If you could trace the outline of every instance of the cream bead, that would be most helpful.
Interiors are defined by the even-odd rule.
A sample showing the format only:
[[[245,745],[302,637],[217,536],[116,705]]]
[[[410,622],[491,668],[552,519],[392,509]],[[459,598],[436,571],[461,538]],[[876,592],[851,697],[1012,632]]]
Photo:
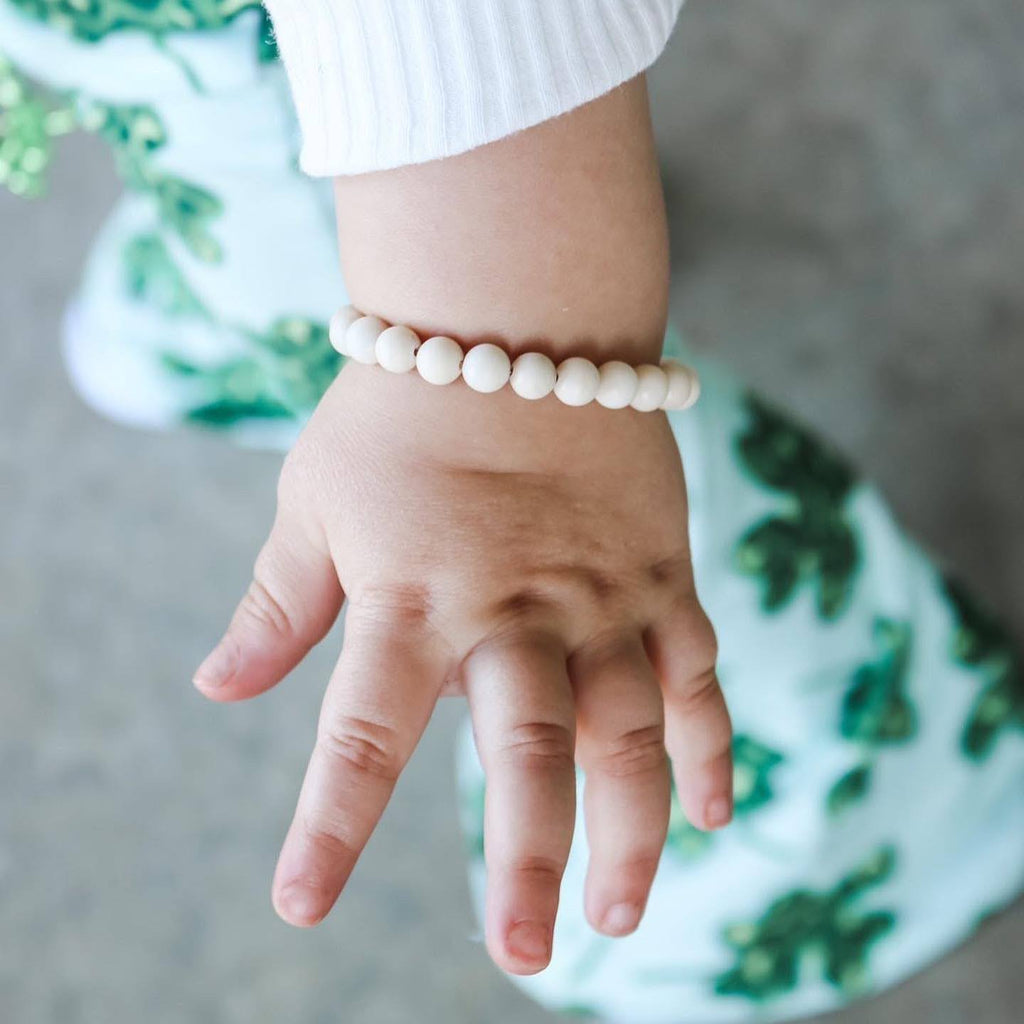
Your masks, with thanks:
[[[629,364],[617,360],[613,360],[603,364],[599,369],[600,380],[595,400],[606,409],[619,409],[627,407],[635,396],[638,384],[637,373]]]
[[[668,394],[660,406],[664,409],[671,410],[686,410],[695,404],[700,394],[700,381],[695,371],[689,367],[674,361],[667,360],[662,363],[662,369],[666,372],[668,379]]]
[[[365,316],[349,304],[336,311],[329,323],[329,340],[339,353],[367,365],[377,364],[392,373],[407,373],[415,367],[426,382],[439,385],[450,384],[462,375],[469,387],[481,393],[494,393],[509,383],[517,395],[528,400],[538,400],[553,392],[567,406],[583,406],[594,400],[607,409],[619,409],[630,406],[638,411],[685,410],[696,404],[702,390],[695,370],[675,360],[665,359],[660,366],[645,363],[635,367],[615,359],[597,367],[588,359],[570,356],[556,367],[550,358],[539,352],[522,353],[513,364],[504,350],[490,342],[477,345],[464,352],[454,339],[441,335],[422,341],[409,326],[390,326],[376,316]]]
[[[374,316],[362,316],[347,329],[344,342],[348,355],[358,362],[369,365],[375,364],[377,360],[375,347],[377,339],[383,331],[387,329],[387,324],[379,318]]]
[[[437,385],[447,385],[455,381],[459,376],[463,359],[463,351],[454,339],[444,336],[435,336],[423,341],[416,353],[415,364],[420,376],[429,383]]]
[[[557,366],[557,378],[554,388],[555,395],[565,404],[571,406],[583,406],[592,401],[597,394],[600,382],[600,374],[595,364],[589,360],[581,357],[570,357]]]
[[[493,393],[503,388],[510,378],[511,362],[507,353],[495,344],[483,343],[472,347],[466,352],[462,367],[462,375],[469,388],[482,393]]]
[[[381,333],[375,344],[376,360],[382,368],[394,373],[407,373],[416,366],[416,352],[420,345],[420,337],[407,326],[392,326]]]
[[[348,328],[363,315],[351,305],[347,305],[340,308],[331,318],[329,326],[329,337],[332,347],[342,355],[347,355],[345,344],[345,336]]]
[[[666,373],[661,367],[650,364],[642,364],[636,367],[637,381],[637,390],[630,404],[633,409],[643,412],[653,411],[659,408],[667,395],[668,391],[668,377]]]
[[[557,374],[556,367],[552,360],[542,353],[530,352],[518,356],[512,365],[510,384],[515,393],[524,399],[537,400],[550,394],[555,385]]]

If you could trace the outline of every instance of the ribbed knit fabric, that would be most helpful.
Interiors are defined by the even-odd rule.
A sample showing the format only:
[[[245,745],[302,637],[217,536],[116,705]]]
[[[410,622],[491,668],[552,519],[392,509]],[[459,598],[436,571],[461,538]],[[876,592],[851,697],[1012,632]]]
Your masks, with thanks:
[[[352,174],[430,160],[457,154],[547,120],[600,96],[649,67],[663,50],[684,0],[266,0],[290,81],[303,135],[302,168],[313,176]]]

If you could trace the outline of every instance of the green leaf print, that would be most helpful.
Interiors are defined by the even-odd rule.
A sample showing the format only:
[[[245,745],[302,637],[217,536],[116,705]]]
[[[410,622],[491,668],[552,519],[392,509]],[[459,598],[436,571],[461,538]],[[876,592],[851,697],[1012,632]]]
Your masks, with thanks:
[[[129,30],[145,32],[156,37],[172,32],[219,29],[227,25],[240,15],[259,8],[258,0],[10,0],[24,13],[84,42],[97,42],[113,32]]]
[[[206,189],[170,175],[154,173],[144,187],[149,189],[156,199],[161,221],[177,233],[195,257],[204,263],[219,263],[223,256],[221,247],[209,230],[209,223],[220,215],[223,209],[221,201]]]
[[[961,748],[967,757],[980,761],[992,752],[1000,735],[1008,729],[1024,730],[1024,669],[1008,634],[1000,622],[957,581],[947,577],[943,584],[957,620],[952,641],[952,657],[959,664],[976,672],[983,685],[971,709],[961,737]]]
[[[272,63],[279,60],[279,52],[271,21],[266,9],[260,6],[260,23],[258,27],[257,58],[261,63]]]
[[[724,931],[724,940],[735,951],[736,963],[714,980],[715,991],[721,995],[735,995],[762,1003],[797,988],[804,976],[818,969],[826,982],[846,992],[858,991],[867,986],[867,961],[871,946],[894,927],[897,917],[890,910],[858,911],[854,903],[866,890],[878,886],[891,874],[895,864],[895,852],[885,846],[829,891],[798,890],[773,901],[759,920],[732,924]]]
[[[134,236],[125,247],[123,255],[127,288],[133,299],[148,303],[168,317],[194,316],[210,319],[210,314],[201,301],[195,294],[180,269],[174,262],[162,238],[156,234],[147,233]]]
[[[97,134],[111,146],[121,176],[127,188],[154,196],[162,223],[178,235],[196,258],[207,263],[219,262],[223,255],[220,245],[210,232],[210,225],[223,211],[223,205],[219,199],[203,187],[162,171],[155,165],[154,156],[169,140],[165,128],[154,108],[143,105],[115,105],[93,102],[83,105],[80,119],[82,127]]]
[[[914,708],[905,692],[912,634],[910,625],[879,617],[874,624],[874,636],[878,657],[873,663],[861,666],[855,673],[841,705],[840,732],[845,738],[874,746],[906,742],[916,732],[916,716]]]
[[[916,734],[917,714],[906,692],[909,663],[912,649],[912,627],[908,624],[881,617],[874,622],[874,641],[877,655],[875,660],[857,669],[842,699],[839,718],[839,732],[845,738],[859,744],[863,751],[863,761],[845,774],[834,784],[825,800],[829,814],[837,815],[866,796],[870,788],[875,753],[882,746],[906,743]]]
[[[734,737],[733,744],[734,768],[733,784],[735,812],[740,815],[746,815],[762,807],[772,799],[774,794],[770,782],[770,773],[785,760],[780,753],[758,742],[749,736],[741,734]]]
[[[339,372],[343,359],[330,344],[327,325],[300,318],[287,318],[276,321],[266,333],[251,335],[253,343],[273,369],[276,385],[285,404],[306,414],[314,408]]]
[[[872,769],[870,764],[865,763],[857,766],[845,774],[833,785],[827,797],[827,808],[830,814],[837,815],[866,796],[870,788]]]
[[[342,359],[330,345],[326,325],[299,318],[277,320],[266,333],[249,332],[244,335],[250,346],[249,353],[210,365],[197,364],[168,352],[163,357],[164,367],[187,382],[197,397],[184,416],[188,421],[223,429],[251,419],[301,419],[310,413],[338,372]]]
[[[811,433],[754,396],[747,396],[746,405],[751,419],[736,444],[741,464],[757,482],[787,497],[787,507],[753,525],[738,542],[736,557],[740,571],[762,580],[762,606],[769,612],[780,610],[791,600],[801,585],[814,586],[819,614],[828,621],[839,616],[849,602],[860,557],[856,535],[846,517],[845,506],[857,479],[848,464]]]
[[[783,755],[746,735],[735,735],[733,742],[734,772],[733,777],[734,811],[736,818],[746,817],[772,800],[774,795],[771,785],[770,773],[785,760]],[[684,814],[673,785],[669,829],[665,848],[680,858],[691,859],[705,852],[713,842],[714,834],[701,831],[689,823]]]
[[[257,395],[249,399],[225,397],[194,408],[187,412],[186,419],[191,422],[217,428],[224,428],[237,425],[241,421],[249,420],[292,419],[293,412],[266,395]]]
[[[0,55],[0,184],[17,196],[37,197],[44,192],[47,171],[52,161],[55,139],[73,130],[77,123],[73,107],[65,101],[51,97],[32,87],[7,59]]]
[[[78,128],[95,133],[112,147],[120,176],[129,189],[153,195],[162,222],[176,233],[197,259],[211,264],[222,260],[222,249],[210,231],[211,223],[224,212],[222,202],[207,189],[158,169],[153,158],[168,141],[167,131],[153,107],[142,105],[114,105],[78,99],[72,94],[47,100],[42,91],[33,91],[10,63],[0,56],[0,182],[17,195],[36,196],[43,191],[45,173],[52,159],[53,139]]]
[[[152,154],[167,143],[167,134],[162,122],[153,108],[145,105],[127,105],[119,106],[93,102],[83,106],[81,118],[82,126],[103,138],[114,150],[122,166],[122,173],[132,180],[128,183],[143,187],[148,176],[147,166]]]
[[[262,64],[275,62],[279,56],[269,16],[258,0],[10,0],[23,13],[84,43],[95,43],[114,33],[123,31],[144,32],[160,43],[173,33],[219,30],[225,27],[241,16],[253,12],[257,15],[255,59]]]

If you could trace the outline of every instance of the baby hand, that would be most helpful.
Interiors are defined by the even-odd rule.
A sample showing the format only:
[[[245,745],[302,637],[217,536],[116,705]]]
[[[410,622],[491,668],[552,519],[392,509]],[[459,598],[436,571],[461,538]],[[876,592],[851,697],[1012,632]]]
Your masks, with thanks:
[[[273,882],[278,914],[296,926],[318,923],[338,898],[441,694],[465,692],[486,776],[487,946],[498,966],[518,974],[535,973],[548,963],[560,882],[575,824],[574,762],[584,768],[586,823],[591,854],[585,893],[587,917],[596,929],[613,936],[632,932],[640,920],[666,835],[670,792],[668,750],[681,803],[690,821],[702,829],[723,826],[731,816],[730,721],[715,675],[715,638],[696,596],[689,556],[685,486],[676,445],[664,414],[565,407],[551,397],[531,404],[507,391],[482,396],[459,384],[437,389],[419,379],[352,364],[341,372],[284,464],[276,521],[225,637],[197,673],[196,684],[212,700],[251,698],[279,682],[325,634],[347,601],[343,650],[325,695],[315,747]]]

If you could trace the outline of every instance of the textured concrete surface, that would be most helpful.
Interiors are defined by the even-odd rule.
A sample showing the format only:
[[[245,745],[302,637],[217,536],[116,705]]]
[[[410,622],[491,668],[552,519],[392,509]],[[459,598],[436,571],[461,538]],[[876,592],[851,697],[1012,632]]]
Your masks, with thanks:
[[[329,642],[286,686],[249,705],[221,709],[201,703],[187,676],[234,604],[271,514],[277,458],[238,451],[208,437],[134,434],[97,419],[69,391],[56,352],[58,321],[89,240],[115,193],[106,157],[97,147],[76,141],[58,166],[52,198],[32,207],[0,195],[0,1020],[7,1024],[87,1024],[519,1022],[548,1020],[499,976],[474,940],[455,824],[449,746],[458,708],[445,707],[400,786],[392,807],[335,915],[319,931],[295,932],[274,919],[265,895],[305,759],[332,646]],[[677,319],[704,350],[716,352],[827,431],[881,481],[906,523],[1008,614],[1019,636],[1024,625],[1024,345],[1024,255],[1022,13],[1018,0],[760,0],[693,0],[654,79],[654,95],[674,220]],[[1019,905],[956,954],[893,993],[834,1018],[838,1024],[1007,1024],[1021,1019],[1024,912]]]

